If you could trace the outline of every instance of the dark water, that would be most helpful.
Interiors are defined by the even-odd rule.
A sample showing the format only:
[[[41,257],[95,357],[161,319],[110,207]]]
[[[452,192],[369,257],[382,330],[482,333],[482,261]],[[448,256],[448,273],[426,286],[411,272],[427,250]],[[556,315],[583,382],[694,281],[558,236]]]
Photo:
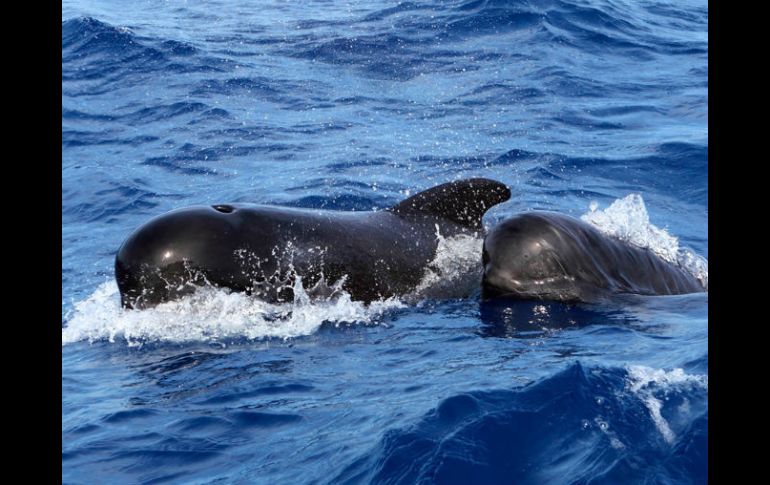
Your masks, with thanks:
[[[150,312],[122,312],[112,278],[114,254],[126,235],[149,218],[182,205],[248,202],[348,210],[381,209],[434,184],[469,176],[496,178],[512,187],[511,201],[493,209],[484,220],[488,226],[521,210],[546,209],[575,215],[610,214],[595,223],[664,252],[708,257],[707,2],[536,1],[378,2],[64,2],[62,8],[62,482],[67,483],[517,483],[705,483],[707,479],[708,407],[708,294],[623,298],[607,305],[567,305],[545,302],[482,301],[472,288],[461,298],[428,298],[417,304],[389,300],[368,307],[348,301],[270,306],[219,292]],[[480,240],[447,247],[443,263],[480,260]]]

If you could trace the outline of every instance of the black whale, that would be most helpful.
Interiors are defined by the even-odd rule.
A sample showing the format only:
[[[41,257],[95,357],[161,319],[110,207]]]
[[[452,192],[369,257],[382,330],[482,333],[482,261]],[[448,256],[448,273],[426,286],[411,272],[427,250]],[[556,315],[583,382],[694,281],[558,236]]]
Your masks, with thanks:
[[[618,293],[649,295],[664,295],[703,292],[704,288],[695,276],[675,265],[662,259],[649,250],[637,247],[604,234],[589,224],[565,215],[547,212],[530,212],[507,219],[493,228],[485,238],[483,253],[484,275],[483,281],[484,293],[486,297],[505,296],[526,299],[591,302]]]
[[[128,237],[116,254],[115,273],[123,307],[144,308],[181,297],[206,284],[252,294],[267,301],[283,301],[292,299],[292,284],[297,275],[301,276],[305,286],[320,292],[328,289],[325,282],[340,282],[353,299],[368,302],[380,298],[408,293],[420,282],[427,264],[434,258],[437,246],[437,229],[444,238],[462,234],[481,235],[483,214],[491,207],[510,198],[510,190],[501,183],[486,179],[469,179],[441,185],[417,194],[386,210],[373,212],[351,212],[312,210],[248,204],[196,206],[175,210],[150,220]]]

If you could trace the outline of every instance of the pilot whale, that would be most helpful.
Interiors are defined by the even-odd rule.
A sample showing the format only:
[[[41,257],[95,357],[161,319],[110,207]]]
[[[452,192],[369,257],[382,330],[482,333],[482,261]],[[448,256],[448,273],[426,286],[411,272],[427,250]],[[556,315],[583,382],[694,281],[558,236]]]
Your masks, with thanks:
[[[525,299],[537,299],[570,302],[592,302],[620,293],[648,295],[665,295],[701,292],[706,291],[697,278],[682,268],[661,258],[648,249],[635,246],[605,234],[586,222],[562,214],[547,212],[528,212],[506,219],[491,229],[484,239],[482,259],[484,267],[483,293],[486,298],[501,296]]]
[[[150,220],[129,235],[116,254],[115,275],[124,308],[143,309],[192,293],[200,286],[209,285],[247,293],[270,302],[291,301],[296,278],[301,276],[303,286],[323,294],[336,288],[347,291],[352,299],[366,302],[410,292],[418,285],[427,266],[434,259],[438,245],[437,230],[444,238],[464,234],[482,237],[482,217],[490,207],[510,199],[511,191],[503,184],[489,179],[475,178],[442,184],[408,198],[388,209],[370,212],[351,212],[304,209],[239,203],[188,207],[174,210]],[[330,288],[326,282],[337,282],[337,286]]]

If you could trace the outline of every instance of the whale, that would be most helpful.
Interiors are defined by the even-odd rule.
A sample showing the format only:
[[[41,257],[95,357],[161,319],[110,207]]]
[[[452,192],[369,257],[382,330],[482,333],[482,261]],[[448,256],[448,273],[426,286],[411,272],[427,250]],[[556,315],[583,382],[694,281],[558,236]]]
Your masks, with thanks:
[[[357,212],[305,209],[289,207],[240,203],[190,206],[174,210],[151,219],[130,234],[117,251],[115,259],[115,276],[124,309],[145,309],[189,295],[205,285],[248,294],[269,302],[292,301],[298,279],[311,296],[329,296],[338,291],[346,291],[352,299],[365,302],[407,294],[418,286],[427,266],[435,258],[440,236],[447,238],[463,234],[481,238],[483,234],[482,218],[488,209],[510,198],[511,192],[506,185],[490,179],[474,178],[442,184],[416,194],[384,210]]]
[[[482,251],[483,276],[482,283],[482,297],[488,300],[501,297],[569,302],[598,302],[618,294],[669,295],[703,292],[705,288],[695,276],[679,266],[663,259],[647,248],[642,248],[603,233],[588,223],[560,213],[533,211],[515,215],[494,226],[485,236]]]

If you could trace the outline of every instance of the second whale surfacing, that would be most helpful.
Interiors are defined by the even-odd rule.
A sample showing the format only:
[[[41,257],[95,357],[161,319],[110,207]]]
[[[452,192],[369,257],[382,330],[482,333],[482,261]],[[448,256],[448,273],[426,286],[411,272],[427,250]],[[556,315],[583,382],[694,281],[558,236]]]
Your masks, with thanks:
[[[661,258],[648,249],[635,246],[605,234],[587,223],[562,214],[547,212],[528,212],[509,218],[494,227],[485,237],[482,257],[484,266],[483,289],[485,297],[505,297],[573,302],[595,302],[615,294],[667,295],[703,292],[704,288],[696,277],[682,268]]]
[[[239,204],[188,207],[172,211],[150,220],[127,238],[116,254],[115,273],[123,307],[142,309],[182,297],[205,285],[209,285],[247,293],[270,302],[292,301],[294,279],[301,276],[303,285],[321,295],[337,288],[348,292],[352,299],[367,302],[408,293],[418,286],[429,263],[434,259],[438,245],[437,233],[444,237],[463,235],[482,236],[482,217],[489,208],[510,198],[511,192],[504,184],[488,179],[476,178],[447,183],[419,193],[386,210],[371,212],[353,212],[301,209],[265,205]],[[330,289],[326,282],[337,284]]]

